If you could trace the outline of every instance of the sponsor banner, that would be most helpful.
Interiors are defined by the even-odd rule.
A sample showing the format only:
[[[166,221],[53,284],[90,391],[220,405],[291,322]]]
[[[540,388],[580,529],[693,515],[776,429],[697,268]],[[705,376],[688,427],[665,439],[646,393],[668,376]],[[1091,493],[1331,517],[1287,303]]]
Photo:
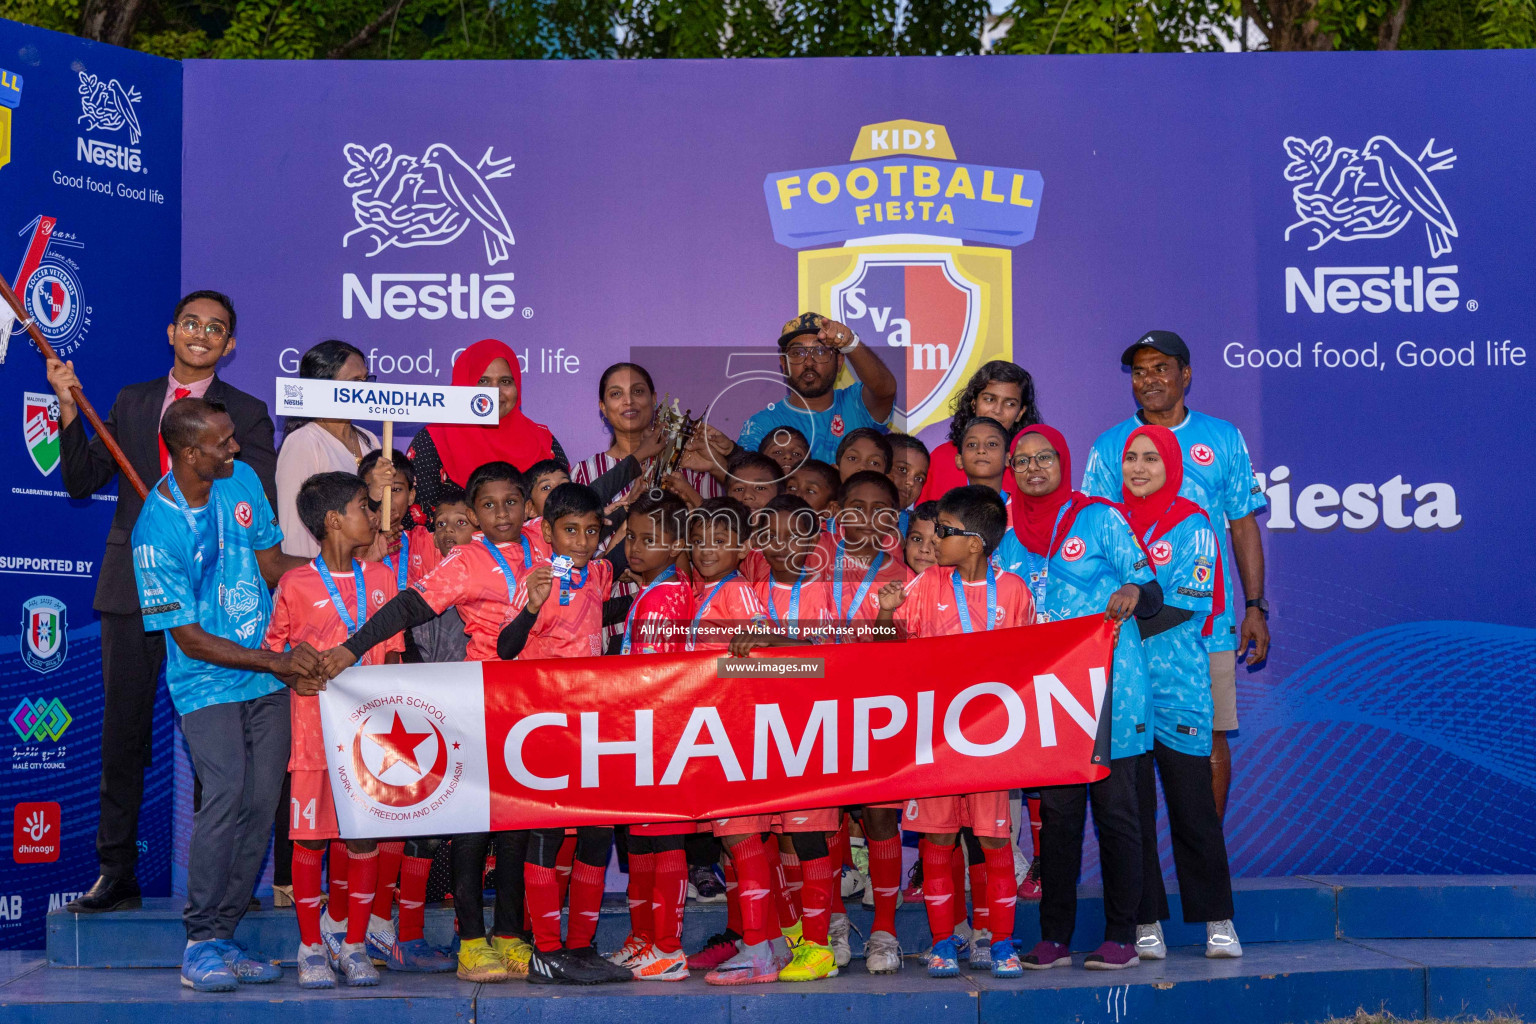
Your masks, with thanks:
[[[286,377],[278,377],[276,381],[275,413],[286,416],[371,420],[382,419],[481,425],[494,425],[498,416],[498,393],[495,387],[462,387],[366,382],[344,382]]]
[[[613,687],[614,662],[602,659],[353,668],[332,681],[319,698],[338,820],[343,835],[384,837],[578,825],[684,821],[965,793],[1095,781],[1108,771],[1108,688],[1116,626],[1099,616],[981,634],[904,642],[783,649],[790,657],[820,661],[822,687],[787,686],[777,674],[748,677],[722,668],[727,660],[710,653],[645,656],[626,666],[624,687]]]

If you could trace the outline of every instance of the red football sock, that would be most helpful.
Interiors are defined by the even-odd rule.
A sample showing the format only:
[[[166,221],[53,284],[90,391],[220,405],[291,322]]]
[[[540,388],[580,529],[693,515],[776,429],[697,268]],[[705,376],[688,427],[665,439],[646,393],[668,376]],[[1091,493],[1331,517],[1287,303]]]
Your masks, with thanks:
[[[935,942],[949,938],[954,932],[956,918],[954,882],[950,867],[951,849],[933,843],[925,836],[920,842],[920,851],[924,874],[923,894],[932,937]]]
[[[370,912],[374,901],[379,857],[376,849],[365,853],[349,852],[347,873],[349,892],[346,943],[362,943],[366,938]]]
[[[901,840],[898,836],[882,840],[868,839],[869,873],[874,892],[874,919],[871,930],[895,934],[895,915],[901,883],[902,853]]]
[[[655,944],[663,952],[674,953],[680,950],[683,911],[686,897],[688,868],[684,849],[662,851],[655,854],[655,869],[651,915]]]
[[[1041,799],[1037,797],[1028,797],[1026,801],[1030,823],[1030,834],[1032,846],[1032,858],[1038,858],[1040,854],[1041,814]]]
[[[560,907],[565,907],[575,857],[576,839],[575,835],[565,835],[558,853],[556,866],[559,900]]]
[[[723,867],[727,900],[727,929],[741,936],[743,927],[740,900],[740,888],[733,860],[728,858]]]
[[[835,882],[831,890],[831,912],[837,914],[846,914],[841,892],[841,876],[843,867],[849,860],[850,847],[848,825],[848,820],[845,815],[839,829],[829,841],[829,849]]]
[[[991,851],[987,851],[988,857],[981,862],[968,865],[972,909],[971,918],[973,929],[990,929],[990,923],[987,882]]]
[[[424,911],[426,890],[433,858],[421,857],[403,857],[400,868],[398,939],[402,943],[424,938]]]
[[[331,919],[338,923],[344,923],[347,919],[348,903],[347,865],[348,853],[344,842],[340,840],[332,840],[329,845],[327,862],[329,877],[328,900],[328,908]]]
[[[628,905],[631,922],[631,934],[645,941],[655,941],[652,909],[653,895],[656,884],[655,878],[656,854],[631,852],[628,857],[629,876],[627,890]]]
[[[321,904],[321,868],[324,851],[309,849],[295,842],[293,847],[292,868],[293,894],[301,941],[305,945],[313,945],[323,941],[320,930]]]
[[[804,882],[802,864],[798,855],[793,849],[785,850],[780,848],[780,857],[789,897],[794,906],[797,919],[803,916],[803,903],[801,894]]]
[[[778,847],[777,836],[770,836],[762,845],[768,871],[773,903],[780,932],[793,928],[799,920],[799,913],[795,902],[790,895],[786,872],[782,863],[782,854]]]
[[[607,865],[593,865],[578,861],[573,866],[569,893],[570,901],[567,946],[572,949],[580,949],[592,945],[598,921],[603,896]]]
[[[1017,892],[1012,848],[1010,844],[997,849],[985,849],[985,889],[990,927],[994,942],[1013,938]],[[978,908],[981,902],[978,898]]]
[[[771,880],[763,842],[760,837],[752,834],[730,848],[731,857],[735,862],[741,911],[743,939],[749,946],[768,941],[771,936],[768,920],[767,900],[771,897]]]
[[[955,897],[953,905],[954,922],[956,926],[967,921],[966,906],[966,874],[964,840],[958,838],[955,844],[950,851],[949,871]],[[979,904],[982,900],[982,894],[976,893],[973,898]],[[927,872],[925,863],[925,878]]]
[[[376,884],[376,894],[371,910],[373,915],[385,920],[390,920],[392,907],[402,859],[404,844],[402,840],[392,842],[379,842],[377,846],[378,860],[378,874]]]
[[[551,952],[561,947],[561,903],[556,869],[539,865],[529,861],[524,865],[525,891],[525,902],[532,924],[532,930],[536,947],[542,952]]]
[[[828,856],[801,861],[804,874],[804,886],[802,892],[804,915],[802,919],[804,940],[821,945],[827,945],[832,894],[834,889],[834,866],[835,858]]]

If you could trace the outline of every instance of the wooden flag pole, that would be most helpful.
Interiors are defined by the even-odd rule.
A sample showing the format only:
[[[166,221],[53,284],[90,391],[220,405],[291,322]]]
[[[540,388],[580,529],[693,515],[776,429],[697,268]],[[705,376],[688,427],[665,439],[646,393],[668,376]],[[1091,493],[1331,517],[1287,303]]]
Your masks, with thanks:
[[[387,419],[383,421],[382,436],[381,461],[387,462],[391,469],[391,481],[393,477],[393,427],[392,420]],[[381,530],[387,531],[389,527],[391,514],[392,484],[384,490],[382,501],[381,512]]]
[[[147,497],[148,489],[128,460],[125,454],[79,386],[71,387],[71,393],[79,409],[104,443],[116,463],[123,477],[134,489],[142,500]],[[0,275],[0,293],[16,319],[25,327],[45,359],[57,359],[56,353],[38,328],[34,318],[30,317],[8,282]]]

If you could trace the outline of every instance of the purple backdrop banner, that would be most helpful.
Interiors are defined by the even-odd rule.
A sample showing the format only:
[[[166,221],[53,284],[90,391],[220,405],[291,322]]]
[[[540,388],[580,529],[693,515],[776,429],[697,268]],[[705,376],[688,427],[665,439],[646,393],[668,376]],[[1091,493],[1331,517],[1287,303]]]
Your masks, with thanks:
[[[1242,427],[1271,503],[1264,522],[1275,650],[1261,671],[1239,673],[1241,716],[1229,834],[1237,873],[1536,871],[1536,777],[1530,681],[1536,634],[1526,623],[1520,579],[1536,552],[1524,515],[1536,490],[1517,464],[1533,373],[1536,241],[1536,56],[1525,52],[1376,55],[557,63],[189,63],[185,67],[183,286],[226,289],[241,307],[240,349],[226,375],[263,395],[311,343],[335,335],[362,347],[382,380],[447,380],[455,352],[480,337],[501,337],[525,357],[525,407],[579,459],[607,445],[594,400],[602,367],[641,351],[661,390],[698,409],[739,379],[717,408],[730,430],[776,390],[746,370],[784,321],[808,305],[845,317],[905,378],[900,407],[931,442],[941,438],[947,398],[983,358],[1008,354],[1035,374],[1045,417],[1067,433],[1082,465],[1093,437],[1134,410],[1119,351],[1150,327],[1177,329],[1194,349],[1192,406]]]

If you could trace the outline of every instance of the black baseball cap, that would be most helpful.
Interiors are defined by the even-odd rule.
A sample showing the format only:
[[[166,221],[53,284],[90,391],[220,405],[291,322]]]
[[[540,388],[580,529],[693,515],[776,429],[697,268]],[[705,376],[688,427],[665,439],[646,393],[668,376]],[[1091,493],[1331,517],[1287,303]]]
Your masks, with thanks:
[[[813,312],[804,312],[794,319],[783,324],[778,342],[779,347],[783,350],[787,348],[789,341],[796,337],[808,334],[818,334],[827,319],[820,314]]]
[[[1140,348],[1151,348],[1166,355],[1180,359],[1184,365],[1189,365],[1191,361],[1188,347],[1181,337],[1174,332],[1161,330],[1152,330],[1146,332],[1123,352],[1121,361],[1123,366],[1132,365],[1134,355]]]

